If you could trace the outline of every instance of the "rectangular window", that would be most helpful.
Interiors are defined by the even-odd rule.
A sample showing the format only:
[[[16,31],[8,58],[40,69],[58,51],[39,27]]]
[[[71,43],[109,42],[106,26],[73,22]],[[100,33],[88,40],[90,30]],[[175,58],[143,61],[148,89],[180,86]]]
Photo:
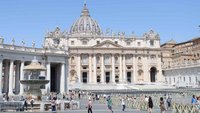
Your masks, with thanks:
[[[71,41],[71,45],[74,45],[74,41]]]
[[[139,42],[136,43],[138,44],[136,45],[141,46],[141,43]]]
[[[150,40],[150,46],[154,46],[154,40]]]
[[[87,83],[87,72],[83,72],[82,75],[82,81],[83,83]]]
[[[189,81],[191,84],[191,77],[189,77]]]
[[[109,83],[110,81],[110,72],[106,72],[106,83]]]
[[[83,45],[87,45],[87,41],[83,41],[82,44]]]
[[[118,41],[115,41],[115,44],[118,44]]]
[[[127,72],[127,82],[130,83],[131,83],[131,72]]]
[[[100,41],[97,41],[97,44],[100,44]]]
[[[128,42],[126,43],[128,47],[131,43],[129,42]]]

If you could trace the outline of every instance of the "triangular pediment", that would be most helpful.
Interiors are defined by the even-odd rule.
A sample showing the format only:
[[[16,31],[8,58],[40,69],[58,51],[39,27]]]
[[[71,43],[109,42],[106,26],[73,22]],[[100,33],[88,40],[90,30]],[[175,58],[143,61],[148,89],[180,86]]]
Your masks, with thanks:
[[[121,48],[122,46],[118,44],[116,44],[109,40],[105,40],[107,41],[104,41],[92,47],[95,48]]]

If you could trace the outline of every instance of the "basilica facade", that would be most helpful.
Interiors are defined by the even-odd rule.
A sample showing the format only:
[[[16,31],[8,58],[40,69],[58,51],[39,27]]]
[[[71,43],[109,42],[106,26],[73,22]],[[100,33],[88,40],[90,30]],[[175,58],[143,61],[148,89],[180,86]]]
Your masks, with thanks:
[[[126,85],[133,86],[137,84],[154,84],[163,82],[164,79],[162,75],[161,62],[161,58],[160,37],[155,31],[151,30],[142,36],[136,36],[133,34],[130,36],[125,35],[125,33],[111,33],[109,32],[103,33],[98,23],[91,16],[85,3],[80,16],[72,25],[69,32],[63,31],[58,27],[53,31],[46,34],[43,46],[42,48],[35,48],[34,42],[32,47],[25,47],[24,43],[20,46],[15,45],[14,40],[12,44],[4,44],[3,39],[1,37],[0,48],[0,87],[2,90],[0,93],[19,94],[23,94],[27,87],[20,84],[19,80],[28,79],[29,73],[23,70],[24,66],[29,64],[35,55],[40,63],[47,67],[47,71],[41,73],[40,77],[51,81],[45,87],[46,91],[62,93],[66,92],[71,89],[92,90],[114,89]]]

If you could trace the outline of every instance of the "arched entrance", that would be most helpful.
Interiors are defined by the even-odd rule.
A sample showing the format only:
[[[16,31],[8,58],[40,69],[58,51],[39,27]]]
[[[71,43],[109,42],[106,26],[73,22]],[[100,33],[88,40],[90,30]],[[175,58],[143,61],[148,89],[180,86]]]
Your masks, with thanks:
[[[151,67],[150,72],[150,82],[156,82],[156,75],[157,69],[155,67]]]

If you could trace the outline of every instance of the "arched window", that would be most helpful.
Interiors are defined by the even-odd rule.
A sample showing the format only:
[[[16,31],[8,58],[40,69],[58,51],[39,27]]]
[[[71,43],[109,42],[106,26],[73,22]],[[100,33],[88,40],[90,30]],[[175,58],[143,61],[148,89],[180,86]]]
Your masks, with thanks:
[[[96,59],[96,64],[100,64],[100,56],[97,56]]]
[[[110,55],[105,55],[104,58],[104,63],[106,64],[110,64]]]
[[[81,55],[81,59],[83,64],[88,64],[89,63],[88,56],[87,54],[83,54],[85,55]]]
[[[119,64],[118,56],[115,56],[115,64]]]
[[[76,62],[73,60],[75,60],[74,57],[71,57],[71,62],[72,64]]]
[[[156,77],[157,69],[154,67],[153,66],[150,70],[150,81],[152,82],[156,82]]]

